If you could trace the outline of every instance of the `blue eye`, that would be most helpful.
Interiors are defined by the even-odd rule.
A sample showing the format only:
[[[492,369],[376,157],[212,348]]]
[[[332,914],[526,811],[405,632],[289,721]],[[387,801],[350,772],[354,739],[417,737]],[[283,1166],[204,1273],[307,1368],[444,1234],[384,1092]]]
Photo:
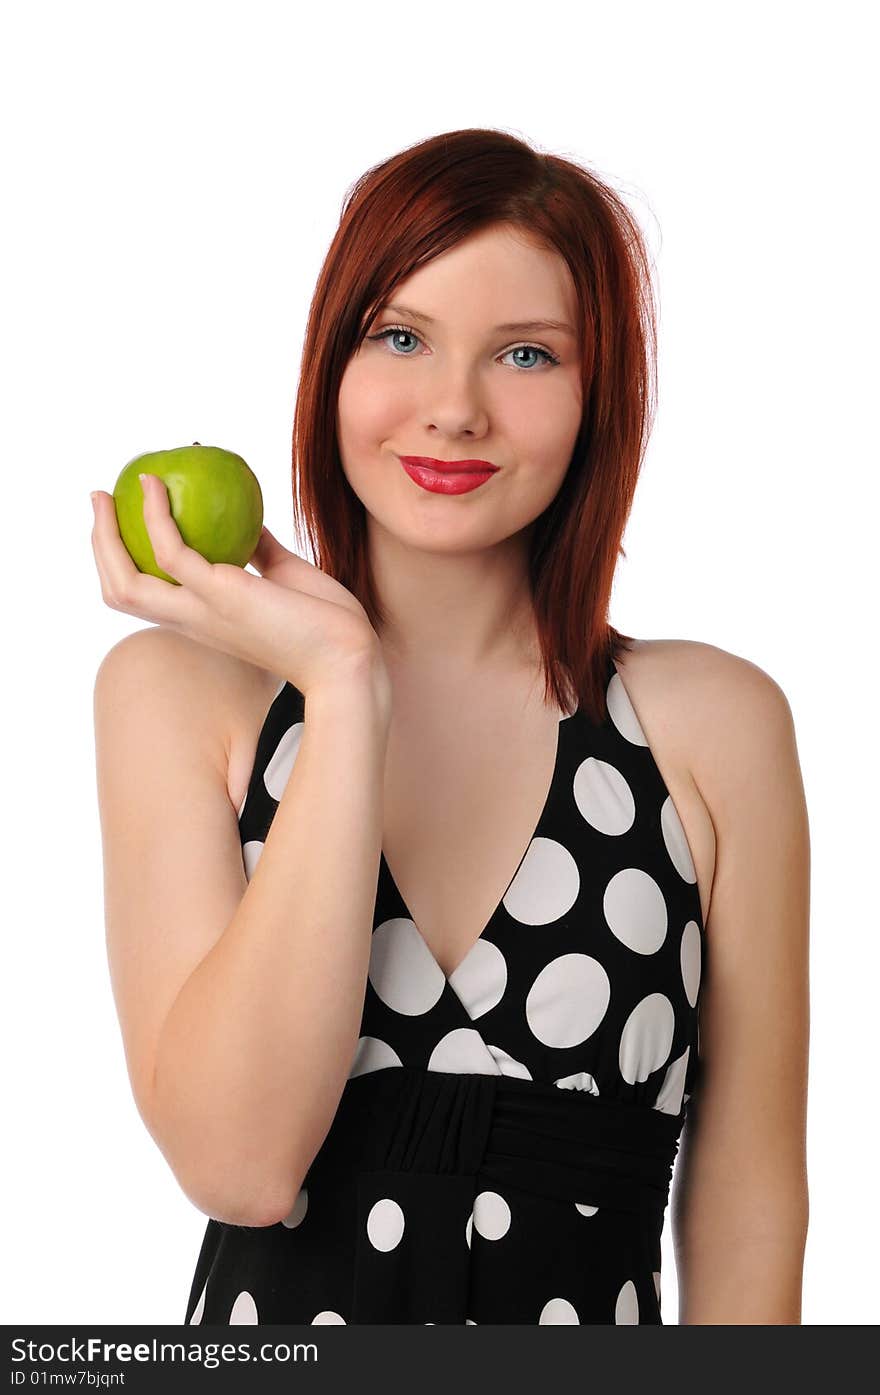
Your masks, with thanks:
[[[365,337],[371,342],[390,340],[390,336],[397,334],[409,336],[414,339],[419,340],[419,336],[411,328],[401,325],[394,325],[374,334]],[[541,355],[547,367],[559,364],[559,358],[551,352],[534,345],[525,344],[520,345],[506,351],[506,353],[523,352],[529,352]],[[407,353],[395,353],[395,356],[413,356]],[[516,365],[522,372],[524,367],[528,369],[529,365]]]
[[[418,338],[413,331],[407,329],[401,326],[392,326],[378,333],[366,337],[371,342],[385,341],[392,335],[396,334],[405,335],[409,335],[413,338]],[[395,356],[410,356],[405,354]]]

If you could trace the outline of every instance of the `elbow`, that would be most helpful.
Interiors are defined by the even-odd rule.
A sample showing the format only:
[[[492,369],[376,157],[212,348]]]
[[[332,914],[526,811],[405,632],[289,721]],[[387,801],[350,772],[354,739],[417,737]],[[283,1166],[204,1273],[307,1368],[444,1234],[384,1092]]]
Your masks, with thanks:
[[[185,1166],[179,1159],[167,1158],[183,1191],[196,1207],[210,1217],[229,1225],[252,1228],[272,1227],[286,1219],[295,1205],[301,1186],[299,1169],[286,1165],[279,1169],[265,1167],[240,1159],[238,1165],[215,1155],[209,1159],[202,1155],[196,1163],[191,1157]]]
[[[249,1181],[230,1189],[228,1178],[221,1181],[217,1176],[194,1178],[176,1173],[177,1179],[184,1193],[196,1208],[209,1217],[228,1225],[251,1228],[271,1227],[281,1222],[291,1213],[300,1188],[267,1186],[263,1180],[259,1185]]]
[[[250,1224],[256,1226],[270,1226],[280,1224],[289,1218],[297,1203],[302,1187],[301,1181],[296,1176],[292,1181],[288,1179],[280,1186],[264,1194],[261,1206],[253,1213],[260,1218],[252,1220]]]
[[[301,1187],[302,1171],[288,1162],[276,1169],[241,1161],[239,1166],[230,1165],[228,1158],[225,1166],[215,1156],[209,1160],[203,1156],[196,1167],[171,1164],[182,1190],[199,1210],[218,1221],[239,1227],[262,1228],[277,1225],[289,1216],[296,1203]]]
[[[210,1147],[203,1138],[197,1154],[189,1137],[185,1146],[160,1115],[153,1095],[148,1101],[141,1093],[136,1100],[144,1123],[186,1197],[201,1213],[222,1223],[247,1228],[271,1227],[287,1217],[295,1204],[301,1185],[300,1168],[284,1166],[285,1176],[280,1177],[277,1170],[262,1168],[258,1171],[239,1160],[238,1166],[216,1142]]]
[[[209,1160],[201,1155],[197,1161],[191,1156],[181,1157],[181,1149],[173,1144],[157,1127],[154,1120],[147,1127],[182,1191],[194,1206],[207,1216],[225,1224],[253,1228],[273,1226],[286,1218],[294,1206],[300,1189],[299,1174],[287,1177],[282,1181],[263,1172],[256,1176],[251,1171],[238,1168],[214,1154]]]

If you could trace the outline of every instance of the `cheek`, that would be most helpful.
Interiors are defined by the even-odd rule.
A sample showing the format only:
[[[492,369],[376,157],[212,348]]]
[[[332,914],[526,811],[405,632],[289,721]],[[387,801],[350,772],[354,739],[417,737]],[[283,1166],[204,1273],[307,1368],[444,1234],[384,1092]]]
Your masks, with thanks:
[[[542,512],[555,498],[567,475],[580,426],[580,413],[571,407],[576,404],[560,402],[556,410],[537,410],[532,413],[528,422],[523,421],[517,441],[518,453],[522,463],[511,479],[511,494],[518,512]]]
[[[516,442],[522,457],[532,459],[543,467],[551,466],[565,452],[569,458],[579,430],[582,413],[582,397],[579,382],[572,373],[556,369],[542,378],[531,380],[524,386],[521,382],[508,380],[495,405],[499,419]]]
[[[542,485],[555,493],[565,478],[578,437],[582,420],[580,392],[574,391],[568,383],[560,383],[561,390],[556,400],[544,410],[533,413],[531,421],[526,428],[528,443],[528,457],[542,476]]]
[[[347,369],[341,381],[338,396],[336,428],[343,472],[350,486],[369,513],[374,514],[381,508],[383,497],[387,490],[387,443],[393,444],[397,436],[389,409],[394,399],[387,393],[376,390],[375,375],[363,371],[363,366],[354,361]]]
[[[557,495],[567,472],[567,463],[560,464],[559,459],[547,462],[544,468],[536,465],[513,481],[514,487],[511,492],[511,499],[516,517],[520,524],[531,521],[546,509]]]
[[[580,417],[573,417],[568,421],[562,412],[541,409],[532,413],[530,419],[523,423],[517,439],[517,452],[523,464],[522,480],[524,488],[533,493],[555,494],[566,474],[579,429]]]
[[[378,379],[375,371],[371,371],[366,362],[355,360],[348,366],[340,384],[337,414],[337,428],[340,440],[363,446],[375,445],[391,436],[405,406],[399,388],[391,391]]]

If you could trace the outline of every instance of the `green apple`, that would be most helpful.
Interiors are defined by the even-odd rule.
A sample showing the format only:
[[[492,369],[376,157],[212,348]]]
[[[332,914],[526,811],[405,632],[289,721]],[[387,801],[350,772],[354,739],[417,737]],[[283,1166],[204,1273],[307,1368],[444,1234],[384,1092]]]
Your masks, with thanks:
[[[180,585],[157,564],[143,514],[143,496],[139,472],[159,475],[168,491],[170,512],[185,543],[210,561],[228,563],[244,567],[251,558],[259,540],[263,523],[263,501],[259,482],[243,458],[232,451],[195,442],[191,445],[146,453],[134,457],[123,468],[112,490],[120,534],[126,549],[140,571]]]

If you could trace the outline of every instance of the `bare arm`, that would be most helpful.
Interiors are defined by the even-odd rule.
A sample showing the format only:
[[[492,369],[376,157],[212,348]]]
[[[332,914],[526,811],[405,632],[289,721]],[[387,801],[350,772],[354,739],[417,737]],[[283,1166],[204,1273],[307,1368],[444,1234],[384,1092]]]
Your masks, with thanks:
[[[227,795],[221,762],[206,745],[206,689],[184,676],[179,653],[162,652],[185,641],[168,634],[123,657],[111,650],[96,684],[96,727],[106,868],[105,897],[123,1021],[129,1021],[130,1069],[141,1113],[189,1198],[207,1213],[236,1224],[270,1225],[285,1215],[332,1121],[355,1052],[366,981],[382,826],[382,783],[390,706],[368,660],[306,697],[305,728],[293,769],[249,884],[244,878],[236,816]],[[143,995],[145,1006],[134,1007],[134,993]]]
[[[700,1042],[703,1070],[688,1108],[671,1203],[682,1324],[800,1324],[802,1275],[809,1211],[805,1148],[809,1025],[809,837],[807,813],[790,708],[781,690],[761,669],[720,650],[704,674],[703,699],[694,732],[697,767],[693,772],[717,830],[717,864],[707,924],[707,959],[701,997]]]

